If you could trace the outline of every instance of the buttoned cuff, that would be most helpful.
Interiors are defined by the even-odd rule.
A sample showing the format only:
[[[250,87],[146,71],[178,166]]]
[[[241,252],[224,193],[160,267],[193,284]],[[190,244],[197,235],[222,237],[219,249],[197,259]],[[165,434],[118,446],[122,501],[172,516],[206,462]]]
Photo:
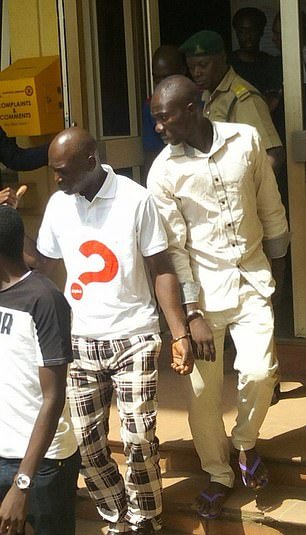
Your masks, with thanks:
[[[180,284],[181,298],[183,304],[193,303],[194,302],[198,302],[200,290],[200,282],[189,281],[188,282],[184,282]]]
[[[290,242],[290,232],[287,232],[277,237],[272,239],[263,240],[263,247],[264,251],[268,258],[273,259],[281,258],[285,256]]]

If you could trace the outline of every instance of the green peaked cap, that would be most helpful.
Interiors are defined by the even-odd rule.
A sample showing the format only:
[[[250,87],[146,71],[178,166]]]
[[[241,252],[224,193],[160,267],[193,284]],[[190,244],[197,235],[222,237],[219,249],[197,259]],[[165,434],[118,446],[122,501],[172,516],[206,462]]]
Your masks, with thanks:
[[[194,34],[190,37],[180,46],[180,50],[188,57],[193,56],[210,55],[214,55],[219,53],[224,50],[224,43],[222,37],[216,32],[207,30],[203,30]]]

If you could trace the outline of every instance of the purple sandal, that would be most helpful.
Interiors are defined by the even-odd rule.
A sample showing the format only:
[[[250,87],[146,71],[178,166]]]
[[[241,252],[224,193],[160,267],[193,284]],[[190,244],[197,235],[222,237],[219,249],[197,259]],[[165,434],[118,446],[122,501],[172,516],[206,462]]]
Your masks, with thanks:
[[[226,494],[224,493],[217,493],[211,496],[210,496],[204,492],[200,492],[200,497],[202,497],[206,500],[211,504],[218,498],[221,497],[226,497]],[[221,513],[221,511],[222,507],[221,507],[219,512],[213,514],[209,513],[203,513],[199,511],[198,510],[198,514],[202,517],[206,519],[214,519],[218,517]]]
[[[255,487],[251,487],[248,483],[246,475],[248,474],[251,478],[253,478],[259,465],[262,463],[261,457],[257,455],[253,464],[250,469],[245,465],[243,463],[239,462],[239,467],[240,467],[242,480],[245,486],[252,489],[256,490],[263,489],[268,483],[268,478],[264,479],[261,484]],[[245,474],[244,474],[241,472],[245,472]]]

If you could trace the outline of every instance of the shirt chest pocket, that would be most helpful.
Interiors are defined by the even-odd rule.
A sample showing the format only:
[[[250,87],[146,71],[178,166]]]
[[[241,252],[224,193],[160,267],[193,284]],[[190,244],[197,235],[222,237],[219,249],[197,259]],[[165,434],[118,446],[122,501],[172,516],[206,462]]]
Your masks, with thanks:
[[[223,169],[217,168],[217,165],[211,165],[212,179],[216,190],[223,190],[228,193],[237,195],[242,193],[242,190],[246,181],[251,177],[251,173],[249,172],[247,164],[245,162],[233,161]]]

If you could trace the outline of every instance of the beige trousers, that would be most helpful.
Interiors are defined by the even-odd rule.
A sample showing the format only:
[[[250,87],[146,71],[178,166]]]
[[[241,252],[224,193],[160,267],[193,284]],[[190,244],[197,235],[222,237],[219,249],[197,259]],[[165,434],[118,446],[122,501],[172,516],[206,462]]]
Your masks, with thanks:
[[[223,352],[225,331],[228,327],[236,348],[234,368],[238,373],[237,386],[237,421],[232,431],[232,444],[238,450],[247,450],[254,447],[263,421],[269,408],[277,376],[278,365],[273,349],[273,313],[270,300],[262,297],[249,283],[242,281],[240,288],[239,304],[237,308],[218,312],[207,312],[206,317],[213,331],[217,355],[215,363],[197,360],[192,374],[186,377],[188,396],[189,422],[195,446],[201,461],[202,469],[210,474],[210,480],[232,487],[234,482],[234,473],[229,464],[229,443],[225,432],[222,415],[223,377]]]

